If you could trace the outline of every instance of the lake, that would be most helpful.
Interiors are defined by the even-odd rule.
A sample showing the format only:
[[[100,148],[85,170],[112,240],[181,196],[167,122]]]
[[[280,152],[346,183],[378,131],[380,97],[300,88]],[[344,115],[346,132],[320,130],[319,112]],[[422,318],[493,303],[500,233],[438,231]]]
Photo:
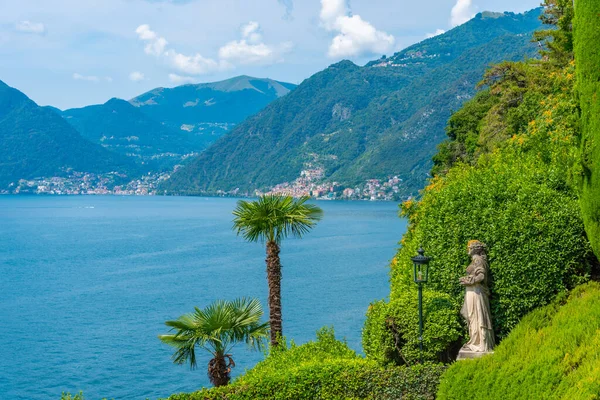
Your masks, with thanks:
[[[61,197],[25,196],[0,196],[0,393],[6,399],[59,399],[61,391],[83,391],[87,399],[154,399],[207,386],[206,365],[210,357],[201,350],[198,370],[176,365],[171,360],[172,349],[157,340],[157,335],[169,332],[164,322],[204,306],[216,299],[232,299],[243,296],[259,297],[268,316],[264,244],[246,242],[232,233],[232,214],[236,199],[216,198],[83,196]],[[397,216],[397,204],[380,202],[318,202],[324,211],[324,219],[302,240],[288,239],[282,243],[282,294],[284,335],[299,344],[314,339],[316,330],[323,326],[334,326],[337,338],[345,338],[353,349],[361,351],[360,338],[365,312],[371,301],[387,297],[389,293],[388,265],[406,228],[406,222]],[[251,353],[242,344],[232,350],[236,365],[234,377],[263,358],[263,353]]]

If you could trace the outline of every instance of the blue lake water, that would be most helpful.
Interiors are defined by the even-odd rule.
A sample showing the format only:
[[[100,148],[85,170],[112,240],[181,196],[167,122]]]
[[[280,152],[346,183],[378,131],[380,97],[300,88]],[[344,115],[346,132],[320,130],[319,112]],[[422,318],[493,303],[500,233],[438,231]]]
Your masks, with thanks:
[[[36,197],[0,196],[0,397],[8,399],[58,399],[62,391],[83,391],[87,399],[154,399],[178,392],[195,390],[208,383],[205,366],[210,356],[200,351],[199,368],[194,371],[171,363],[172,350],[157,339],[157,335],[168,332],[163,323],[220,298],[231,299],[241,296],[259,297],[266,307],[267,288],[263,244],[246,243],[230,230],[235,199],[148,197]],[[314,230],[301,240],[288,239],[282,245],[282,291],[284,334],[298,344],[314,339],[316,329],[332,324],[339,338],[345,337],[351,347],[360,352],[360,335],[366,309],[372,300],[386,297],[389,293],[388,264],[407,225],[397,217],[397,205],[392,203],[347,202],[318,202],[325,212],[324,218]],[[242,345],[233,349],[237,375],[263,358],[263,354],[250,352]]]

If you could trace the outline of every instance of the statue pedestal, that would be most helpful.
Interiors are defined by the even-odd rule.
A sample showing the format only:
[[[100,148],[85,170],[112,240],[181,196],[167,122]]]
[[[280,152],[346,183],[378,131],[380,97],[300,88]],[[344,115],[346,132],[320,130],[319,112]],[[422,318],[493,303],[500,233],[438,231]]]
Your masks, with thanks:
[[[492,352],[477,352],[469,350],[461,349],[459,352],[456,360],[473,359],[479,358],[485,355],[492,354],[494,353]]]

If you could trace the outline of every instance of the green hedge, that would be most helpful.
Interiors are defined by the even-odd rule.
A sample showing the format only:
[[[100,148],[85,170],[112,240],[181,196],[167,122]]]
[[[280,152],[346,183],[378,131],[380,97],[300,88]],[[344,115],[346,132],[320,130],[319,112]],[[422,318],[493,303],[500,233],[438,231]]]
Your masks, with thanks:
[[[600,256],[600,97],[600,3],[596,0],[577,0],[574,27],[575,52],[577,64],[577,82],[579,90],[581,110],[582,138],[582,158],[584,169],[581,199],[581,205],[587,233],[596,254]]]
[[[574,289],[565,305],[566,296],[559,297],[553,304],[537,310],[526,316],[504,341],[497,348],[494,354],[477,360],[469,360],[457,362],[451,366],[443,376],[438,395],[438,400],[461,400],[465,399],[500,400],[525,399],[529,400],[542,399],[586,400],[600,398],[600,284],[593,282]]]
[[[325,329],[319,332],[317,341],[276,351],[228,386],[203,390],[193,393],[172,395],[169,400],[213,400],[296,399],[434,399],[439,379],[445,369],[443,365],[429,364],[407,367],[383,368],[373,361],[362,358],[344,344],[336,340],[332,330]]]
[[[385,307],[378,303],[375,308],[384,315],[369,312],[363,343],[367,356],[380,361],[398,361],[390,358],[390,335],[382,329],[381,321],[395,319],[398,323],[415,318],[416,308],[404,300],[408,293],[416,299],[411,258],[421,244],[432,259],[430,266],[430,281],[426,286],[425,301],[445,295],[449,299],[446,303],[454,306],[452,322],[433,321],[431,314],[426,325],[446,324],[452,328],[461,321],[459,311],[465,289],[458,282],[469,262],[465,246],[469,240],[476,239],[488,244],[491,275],[491,305],[495,330],[499,339],[505,337],[524,315],[536,308],[548,304],[558,294],[587,280],[591,270],[589,259],[591,251],[585,234],[576,192],[572,188],[570,175],[578,160],[578,138],[577,103],[573,94],[574,66],[558,71],[544,71],[550,92],[535,105],[537,118],[530,121],[521,131],[491,153],[482,155],[474,166],[459,164],[452,167],[445,176],[434,178],[424,192],[420,202],[408,201],[403,206],[403,214],[409,218],[409,228],[402,241],[402,247],[392,262],[390,303]],[[427,344],[438,348],[428,353],[429,359],[439,358],[439,348],[444,346],[449,353],[456,345],[452,334],[444,334],[436,343]],[[405,354],[415,354],[416,324],[408,323],[402,339],[414,351]],[[448,310],[443,313],[443,319],[450,316]]]

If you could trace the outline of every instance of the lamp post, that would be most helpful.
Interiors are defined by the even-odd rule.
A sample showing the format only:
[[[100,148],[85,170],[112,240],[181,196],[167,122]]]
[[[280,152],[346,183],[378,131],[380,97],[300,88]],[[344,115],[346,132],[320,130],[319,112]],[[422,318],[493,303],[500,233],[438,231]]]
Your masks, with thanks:
[[[418,297],[419,319],[419,338],[420,360],[422,363],[423,341],[423,325],[422,302],[422,287],[424,283],[427,283],[428,277],[428,265],[430,258],[425,256],[423,248],[421,246],[418,251],[418,256],[412,257],[414,272],[414,281],[418,286]]]

